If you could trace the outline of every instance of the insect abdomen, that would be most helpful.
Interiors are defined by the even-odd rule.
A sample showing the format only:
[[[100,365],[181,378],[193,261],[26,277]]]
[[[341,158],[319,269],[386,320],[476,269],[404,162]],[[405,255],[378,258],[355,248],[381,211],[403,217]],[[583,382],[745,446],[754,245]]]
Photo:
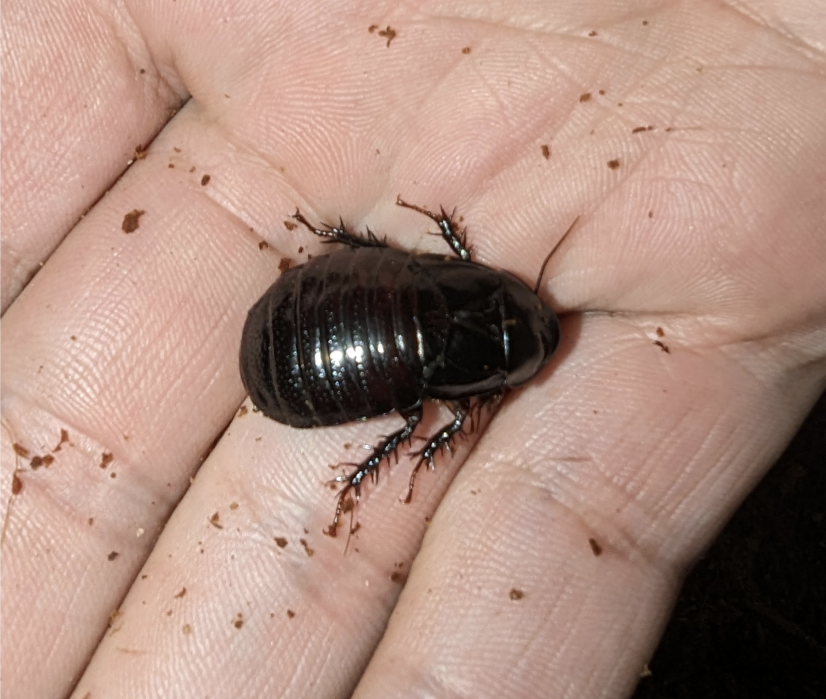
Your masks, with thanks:
[[[386,247],[348,248],[317,258],[284,273],[251,310],[242,337],[241,360],[242,378],[256,406],[272,419],[297,427],[333,425],[409,408],[419,403],[422,396],[421,330],[418,316],[419,292],[419,265],[411,254]]]

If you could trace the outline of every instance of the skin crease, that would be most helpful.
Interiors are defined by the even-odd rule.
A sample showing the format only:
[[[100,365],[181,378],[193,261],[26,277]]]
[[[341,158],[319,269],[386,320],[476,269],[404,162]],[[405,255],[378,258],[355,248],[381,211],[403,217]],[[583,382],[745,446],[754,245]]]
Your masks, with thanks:
[[[826,23],[815,2],[702,3],[430,3],[420,6],[372,2],[92,3],[61,4],[3,2],[2,247],[3,691],[9,697],[386,697],[624,697],[653,651],[686,571],[777,456],[824,387],[826,372],[826,123]],[[343,556],[345,539],[324,537],[334,504],[328,464],[362,459],[360,447],[401,423],[397,416],[321,430],[290,430],[244,408],[236,357],[246,311],[277,275],[280,261],[324,252],[313,236],[282,224],[298,205],[308,218],[370,228],[406,249],[443,250],[424,217],[394,206],[396,196],[432,209],[457,206],[478,260],[533,280],[543,258],[577,215],[581,219],[549,265],[541,291],[563,315],[561,348],[546,370],[430,472],[421,471],[411,505],[403,505],[410,459],[384,471],[356,512],[360,528]],[[134,233],[122,232],[124,215],[144,210]],[[422,434],[447,417],[429,409]],[[139,144],[149,151],[118,178]]]

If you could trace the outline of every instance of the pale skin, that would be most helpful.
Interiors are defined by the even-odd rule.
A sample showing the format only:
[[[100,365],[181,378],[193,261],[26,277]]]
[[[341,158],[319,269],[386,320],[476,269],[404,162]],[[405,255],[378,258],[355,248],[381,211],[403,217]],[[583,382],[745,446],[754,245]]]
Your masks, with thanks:
[[[542,2],[499,4],[261,3],[238,10],[213,3],[75,3],[57,10],[35,3],[3,3],[2,244],[3,692],[11,697],[350,697],[622,697],[631,692],[657,643],[684,574],[785,446],[823,387],[826,374],[826,24],[816,2],[563,4]],[[393,205],[398,195],[430,209],[457,207],[478,261],[534,279],[543,258],[578,215],[579,221],[549,265],[540,291],[563,315],[562,347],[529,387],[506,397],[495,416],[419,477],[411,504],[403,504],[411,459],[383,471],[354,513],[360,526],[344,555],[345,536],[324,536],[335,502],[328,465],[362,459],[360,446],[401,425],[398,416],[322,430],[291,430],[249,410],[236,365],[245,312],[277,276],[280,260],[325,252],[306,231],[283,225],[297,205],[310,219],[370,228],[406,249],[445,251],[426,218]],[[432,431],[446,416],[432,410],[419,429]],[[138,229],[125,234],[123,217],[137,209]],[[149,151],[117,180],[140,143]]]

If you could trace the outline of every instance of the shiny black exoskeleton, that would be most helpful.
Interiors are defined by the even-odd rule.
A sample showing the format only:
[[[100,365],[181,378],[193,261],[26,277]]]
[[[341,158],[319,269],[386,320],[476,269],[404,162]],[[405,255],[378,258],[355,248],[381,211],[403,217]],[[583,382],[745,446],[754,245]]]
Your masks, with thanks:
[[[352,473],[335,479],[344,483],[329,534],[335,535],[345,494],[352,488],[358,500],[363,479],[405,442],[409,442],[422,416],[423,399],[447,400],[455,418],[425,442],[410,480],[409,499],[417,469],[426,461],[432,468],[435,452],[450,446],[470,412],[470,398],[478,397],[485,401],[499,397],[505,388],[525,384],[546,364],[559,343],[559,324],[555,313],[528,286],[508,272],[495,270],[472,261],[462,232],[442,209],[439,215],[398,200],[396,204],[421,212],[435,221],[455,256],[415,254],[390,247],[368,230],[366,237],[351,233],[342,226],[315,228],[297,211],[293,217],[319,236],[347,246],[285,271],[250,310],[243,332],[240,355],[241,376],[255,406],[272,419],[299,428],[334,425],[397,411],[407,420],[405,426],[384,438]]]

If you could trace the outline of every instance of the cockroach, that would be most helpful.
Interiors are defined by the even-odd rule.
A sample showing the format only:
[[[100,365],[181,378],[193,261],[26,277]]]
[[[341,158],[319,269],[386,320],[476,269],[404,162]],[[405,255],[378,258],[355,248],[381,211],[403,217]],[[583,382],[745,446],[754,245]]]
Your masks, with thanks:
[[[560,327],[556,313],[537,295],[543,272],[558,243],[544,261],[534,289],[510,273],[473,262],[465,233],[442,207],[437,214],[398,198],[395,204],[421,213],[435,222],[453,254],[413,253],[392,247],[368,228],[366,235],[348,232],[341,220],[338,226],[314,226],[297,210],[292,217],[326,242],[340,243],[345,247],[284,271],[249,312],[241,337],[240,375],[255,407],[271,419],[298,428],[330,426],[396,412],[405,420],[404,426],[382,439],[352,472],[334,479],[342,484],[329,534],[335,536],[346,495],[352,490],[358,502],[365,477],[375,477],[380,464],[411,440],[422,417],[424,400],[444,401],[453,412],[453,419],[425,441],[411,475],[406,502],[410,501],[416,473],[425,462],[433,469],[436,452],[449,450],[471,412],[471,399],[478,399],[478,406],[498,399],[506,389],[526,384],[543,368],[559,345]]]

